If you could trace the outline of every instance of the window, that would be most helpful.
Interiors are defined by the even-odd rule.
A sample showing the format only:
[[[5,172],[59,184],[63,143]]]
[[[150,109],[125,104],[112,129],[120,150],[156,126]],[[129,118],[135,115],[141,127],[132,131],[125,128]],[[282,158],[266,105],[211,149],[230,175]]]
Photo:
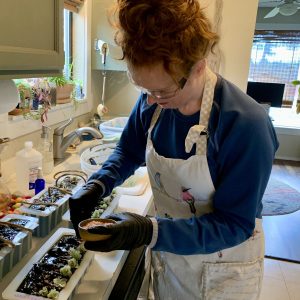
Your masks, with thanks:
[[[65,44],[66,58],[67,63],[72,62],[72,75],[75,76],[71,79],[79,86],[84,88],[84,93],[79,93],[81,100],[78,96],[76,88],[76,101],[64,104],[55,105],[51,105],[46,123],[47,126],[55,126],[59,123],[64,121],[70,117],[74,118],[89,114],[94,101],[91,96],[90,81],[91,72],[88,62],[88,52],[90,41],[90,34],[87,28],[91,28],[91,1],[73,0],[82,5],[71,10],[72,6],[66,6],[71,13],[64,11],[65,22],[68,23],[63,27],[67,30],[69,38]],[[7,117],[3,116],[1,120],[3,121],[2,126],[3,135],[15,139],[21,136],[40,130],[40,121],[43,110],[28,110],[32,107],[33,97],[30,84],[26,82],[29,79],[17,79],[26,83],[22,92],[23,97],[20,100],[19,107],[9,113]],[[24,100],[23,103],[28,105],[28,109],[21,105],[22,99]],[[69,4],[72,0],[66,0]],[[70,18],[68,22],[66,16]],[[42,80],[45,78],[40,78],[37,80]],[[24,119],[31,119],[29,121]]]
[[[71,76],[69,68],[65,67],[67,66],[71,64],[72,64],[72,15],[71,11],[64,9],[64,42],[65,62],[65,66],[64,71],[67,79],[71,79]]]
[[[71,102],[74,97],[77,101],[83,98],[82,86],[81,81],[73,79],[73,70],[74,64],[72,56],[72,34],[73,30],[72,25],[72,16],[73,12],[64,9],[64,43],[65,63],[63,72],[64,76],[37,78],[16,79],[15,83],[19,91],[20,97],[20,102],[15,110],[9,113],[9,115],[18,115],[22,114],[26,119],[42,119],[45,112],[47,113],[49,108],[58,104],[63,104]],[[56,87],[67,84],[65,88],[61,88],[59,93],[57,88],[55,92],[52,90]]]
[[[292,81],[300,78],[300,31],[268,30],[256,30],[255,32],[251,55],[250,67],[248,80],[251,81],[277,83],[281,83],[285,84],[285,89],[283,97],[283,106],[290,107],[296,103],[298,92],[297,88],[291,84]]]

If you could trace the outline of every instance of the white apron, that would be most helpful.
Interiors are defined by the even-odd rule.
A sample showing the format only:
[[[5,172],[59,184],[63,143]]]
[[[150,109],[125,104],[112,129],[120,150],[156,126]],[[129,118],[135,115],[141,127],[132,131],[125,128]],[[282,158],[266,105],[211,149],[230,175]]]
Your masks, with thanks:
[[[215,300],[219,299],[238,300],[258,299],[261,289],[263,269],[264,241],[261,220],[257,219],[256,226],[253,236],[240,245],[211,254],[203,255],[177,255],[167,252],[151,251],[151,269],[147,296],[140,294],[139,298],[172,300],[179,299],[196,299]],[[148,134],[147,151],[146,158],[148,171],[153,193],[156,216],[178,218],[188,218],[205,214],[213,211],[212,198],[215,191],[210,174],[206,155],[207,137],[204,133],[207,127],[213,99],[214,89],[217,80],[216,75],[206,68],[206,80],[200,114],[200,124],[194,126],[190,129],[185,142],[186,152],[190,152],[192,146],[196,142],[196,155],[192,156],[188,160],[166,158],[156,153],[151,140],[151,132],[159,116],[161,109],[157,108],[152,119]],[[143,286],[148,279],[146,275]]]

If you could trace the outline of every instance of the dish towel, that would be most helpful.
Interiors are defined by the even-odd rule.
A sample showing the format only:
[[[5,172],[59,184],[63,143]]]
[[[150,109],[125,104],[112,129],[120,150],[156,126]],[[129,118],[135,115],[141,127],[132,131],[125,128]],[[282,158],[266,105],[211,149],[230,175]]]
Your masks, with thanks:
[[[117,187],[116,188],[116,192],[119,194],[124,195],[128,195],[137,196],[141,195],[145,192],[146,188],[149,183],[148,172],[147,174],[147,169],[146,167],[142,167],[138,169],[137,169],[135,173],[126,180],[121,186]]]

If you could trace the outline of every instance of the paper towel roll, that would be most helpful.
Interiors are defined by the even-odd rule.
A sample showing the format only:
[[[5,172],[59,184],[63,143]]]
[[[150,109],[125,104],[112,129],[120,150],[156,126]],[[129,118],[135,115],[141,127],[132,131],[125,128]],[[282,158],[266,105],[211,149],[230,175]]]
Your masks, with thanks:
[[[19,101],[19,94],[16,86],[13,80],[0,80],[0,114],[9,112],[10,111],[14,109],[17,105]]]

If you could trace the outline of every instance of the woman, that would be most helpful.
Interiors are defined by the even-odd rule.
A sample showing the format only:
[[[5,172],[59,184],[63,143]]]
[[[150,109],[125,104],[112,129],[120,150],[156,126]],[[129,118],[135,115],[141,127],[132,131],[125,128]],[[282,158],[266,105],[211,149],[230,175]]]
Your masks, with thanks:
[[[147,244],[151,250],[151,288],[148,297],[158,299],[258,299],[261,288],[264,250],[264,242],[261,221],[262,199],[269,177],[275,152],[278,146],[274,129],[264,109],[230,82],[213,72],[207,67],[206,58],[218,39],[217,35],[211,31],[209,23],[196,0],[162,0],[158,1],[144,0],[139,1],[119,0],[117,11],[119,25],[116,40],[122,48],[128,67],[129,78],[142,92],[132,112],[116,149],[100,170],[91,176],[86,186],[70,198],[71,219],[75,229],[80,220],[89,217],[99,198],[109,195],[114,187],[120,184],[146,161],[153,193],[156,215],[151,218],[125,213],[111,216],[118,224],[105,228],[90,229],[95,233],[112,233],[110,240],[99,242],[85,242],[86,248],[97,251],[111,251],[117,249],[131,249]]]

